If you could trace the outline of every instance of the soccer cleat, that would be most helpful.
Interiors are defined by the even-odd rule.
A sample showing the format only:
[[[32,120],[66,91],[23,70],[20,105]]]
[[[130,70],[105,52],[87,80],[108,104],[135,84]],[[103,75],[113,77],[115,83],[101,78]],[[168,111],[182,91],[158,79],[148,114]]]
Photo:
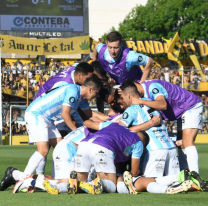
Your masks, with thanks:
[[[208,192],[208,186],[206,182],[207,181],[205,181],[201,178],[197,172],[193,171],[190,172],[191,177],[190,175],[192,181],[202,190],[200,191]]]
[[[95,194],[94,187],[93,185],[86,183],[82,181],[78,181],[78,188],[79,188],[85,192],[89,194]]]
[[[129,194],[138,194],[138,193],[136,189],[133,184],[133,179],[131,174],[129,173],[131,172],[125,171],[124,174],[124,182],[129,192]]]
[[[93,180],[94,190],[94,194],[101,194],[103,191],[103,186],[102,185],[100,176],[96,173],[92,173],[91,176],[92,182]]]
[[[68,193],[69,194],[76,194],[77,192],[77,186],[78,182],[77,173],[76,171],[72,171],[70,174],[69,183],[67,187]]]
[[[50,194],[55,194],[55,195],[59,194],[59,191],[55,185],[51,185],[49,181],[48,182],[47,180],[43,182],[43,186],[45,187],[47,192]]]
[[[1,179],[0,187],[0,191],[4,191],[5,190],[9,187],[15,184],[16,182],[12,175],[13,171],[18,169],[12,167],[8,167],[2,180]]]
[[[179,184],[169,187],[166,193],[169,194],[175,194],[188,191],[192,186],[193,182],[192,180],[187,180]]]
[[[12,192],[15,193],[16,193],[22,190],[25,191],[22,189],[28,189],[31,185],[32,180],[33,182],[33,178],[31,178],[31,176],[28,177],[16,183],[14,187]]]
[[[189,191],[201,191],[201,187],[200,189],[195,183],[193,183],[191,189],[190,187]]]
[[[181,183],[187,180],[190,180],[190,175],[188,170],[186,169],[187,170],[182,170],[178,175],[178,182]]]

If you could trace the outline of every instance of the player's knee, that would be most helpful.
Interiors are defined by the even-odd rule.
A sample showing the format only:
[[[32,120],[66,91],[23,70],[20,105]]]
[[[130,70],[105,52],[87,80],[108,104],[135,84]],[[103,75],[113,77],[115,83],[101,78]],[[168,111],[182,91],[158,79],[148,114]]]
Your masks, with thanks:
[[[37,152],[38,151],[43,157],[46,157],[49,151],[49,148],[38,148]]]

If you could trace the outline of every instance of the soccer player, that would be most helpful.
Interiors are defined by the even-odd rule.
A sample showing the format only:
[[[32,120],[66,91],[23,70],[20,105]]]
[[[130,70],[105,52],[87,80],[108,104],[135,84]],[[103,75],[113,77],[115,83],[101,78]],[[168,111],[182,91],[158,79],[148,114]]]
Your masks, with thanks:
[[[90,100],[96,97],[99,91],[102,86],[101,80],[95,75],[87,78],[82,86],[75,85],[71,84],[67,86],[63,86],[53,90],[35,100],[27,109],[25,115],[26,124],[29,135],[29,142],[34,142],[37,147],[37,151],[32,155],[24,172],[25,176],[33,174],[38,165],[43,159],[47,154],[49,150],[49,143],[53,148],[62,139],[60,134],[53,122],[62,117],[67,125],[71,130],[75,130],[77,127],[73,124],[71,116],[78,108],[81,101],[85,99]]]
[[[115,164],[119,162],[124,162],[131,159],[132,163],[132,167],[131,170],[132,174],[137,175],[139,174],[139,166],[140,158],[142,154],[143,150],[143,144],[139,136],[143,136],[145,135],[140,132],[138,137],[137,134],[122,126],[117,123],[113,123],[105,122],[110,125],[95,133],[91,134],[80,143],[77,153],[77,159],[75,169],[79,175],[77,177],[75,171],[72,172],[69,184],[69,194],[75,194],[77,190],[77,178],[84,182],[88,182],[88,174],[92,164],[95,169],[97,174],[92,174],[91,176],[95,190],[95,194],[102,193],[103,188],[105,192],[112,193],[116,192],[116,169]]]
[[[202,128],[202,120],[203,106],[200,98],[194,94],[176,85],[171,84],[171,83],[159,80],[149,80],[151,81],[146,81],[141,84],[135,83],[139,92],[141,97],[145,97],[151,99],[151,101],[143,99],[137,99],[136,103],[144,105],[159,110],[164,120],[172,121],[177,120],[177,127],[178,131],[177,136],[179,140],[182,139],[183,143],[182,149],[179,149],[179,159],[181,170],[189,168],[190,171],[194,171],[199,172],[198,161],[198,155],[196,147],[194,143],[198,130]]]
[[[4,186],[4,191],[9,186],[16,181],[19,181],[14,188],[13,193],[16,193],[25,189],[31,193],[35,186],[36,187],[46,191],[50,194],[55,194],[67,192],[67,184],[69,181],[69,177],[71,172],[74,168],[76,155],[77,153],[77,148],[80,142],[85,138],[96,131],[105,127],[110,124],[95,122],[91,120],[86,120],[89,121],[92,127],[97,130],[91,130],[84,126],[78,128],[70,133],[59,142],[56,146],[53,153],[53,157],[55,173],[55,180],[49,180],[45,181],[45,178],[39,178],[39,175],[35,181],[33,177],[27,178],[19,182],[23,173],[18,170],[13,168],[11,175],[4,175],[7,176],[6,182],[2,183],[2,186]],[[87,185],[83,182],[79,180],[79,188],[83,189],[88,188],[88,193],[93,193],[94,189],[91,185]],[[111,118],[107,121],[115,121],[122,115],[118,115],[113,118]]]
[[[110,32],[107,36],[107,43],[106,45],[101,43],[96,46],[93,52],[93,61],[94,61],[98,58],[99,61],[104,70],[109,73],[109,74],[116,82],[116,84],[122,84],[125,80],[130,79],[137,81],[141,81],[142,82],[147,79],[153,64],[153,60],[149,57],[145,55],[136,52],[126,47],[122,47],[122,36],[120,33],[116,32]],[[142,74],[142,72],[139,66],[140,65],[146,65]]]
[[[184,170],[177,174],[161,177],[153,178],[149,178],[141,176],[135,177],[132,176],[128,171],[124,172],[124,181],[122,177],[118,177],[121,178],[117,184],[117,189],[118,193],[134,194],[138,194],[138,192],[144,192],[146,191],[150,193],[161,193],[174,194],[184,192],[190,190],[200,190],[206,192],[208,191],[208,187],[206,181],[203,180],[195,171],[189,172],[186,170]],[[195,185],[194,187],[192,186]]]
[[[146,147],[146,151],[143,163],[141,166],[142,168],[142,174],[146,177],[161,177],[164,175],[176,174],[179,173],[179,164],[177,154],[176,146],[168,135],[167,129],[162,121],[161,125],[147,129],[145,132],[149,135],[149,142]],[[134,125],[139,125],[148,121],[155,115],[159,115],[161,114],[157,111],[141,104],[136,103],[137,99],[140,98],[137,88],[134,83],[129,81],[128,83],[123,83],[120,88],[122,91],[122,96],[123,100],[128,107],[124,112],[121,119],[119,123],[124,125],[128,127],[131,125],[136,126]]]

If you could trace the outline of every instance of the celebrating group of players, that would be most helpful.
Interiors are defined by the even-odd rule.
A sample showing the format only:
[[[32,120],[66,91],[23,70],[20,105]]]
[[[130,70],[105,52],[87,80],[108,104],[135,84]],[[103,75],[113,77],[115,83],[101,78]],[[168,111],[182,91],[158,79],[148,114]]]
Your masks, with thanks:
[[[34,100],[27,109],[25,115],[26,124],[30,143],[35,143],[37,150],[30,158],[24,172],[12,167],[8,167],[1,182],[0,191],[3,191],[15,183],[13,193],[22,192],[32,193],[37,188],[44,190],[51,194],[65,193],[74,194],[78,192],[86,192],[90,194],[101,194],[102,192],[135,194],[145,191],[152,193],[165,193],[172,194],[194,189],[204,191],[208,191],[207,183],[199,176],[198,155],[194,142],[198,131],[202,126],[202,116],[203,106],[199,97],[188,91],[170,83],[159,80],[146,80],[153,64],[153,60],[128,48],[122,47],[122,36],[117,32],[110,32],[107,37],[107,44],[99,44],[95,47],[93,55],[93,62],[90,64],[82,62],[64,70],[47,81],[40,90]],[[178,129],[178,140],[174,143],[168,135],[164,121],[173,121],[177,119]],[[92,112],[87,101],[97,97],[97,107],[102,110],[105,102],[111,106],[107,115]],[[50,146],[54,147],[52,176],[43,176]],[[106,73],[115,80],[117,86],[102,85],[106,80]],[[145,65],[143,73],[138,65]],[[178,158],[176,146],[178,147]],[[37,175],[34,175],[35,169]]]

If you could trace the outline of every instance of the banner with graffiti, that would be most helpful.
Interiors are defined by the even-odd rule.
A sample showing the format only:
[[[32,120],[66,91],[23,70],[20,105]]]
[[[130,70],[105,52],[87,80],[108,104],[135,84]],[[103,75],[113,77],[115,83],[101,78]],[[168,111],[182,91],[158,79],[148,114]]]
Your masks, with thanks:
[[[0,40],[3,40],[2,47],[2,52],[9,53],[23,54],[30,55],[56,55],[77,54],[89,54],[90,50],[89,36],[81,36],[69,38],[51,39],[37,39],[27,38],[17,37],[6,35],[0,35]]]

